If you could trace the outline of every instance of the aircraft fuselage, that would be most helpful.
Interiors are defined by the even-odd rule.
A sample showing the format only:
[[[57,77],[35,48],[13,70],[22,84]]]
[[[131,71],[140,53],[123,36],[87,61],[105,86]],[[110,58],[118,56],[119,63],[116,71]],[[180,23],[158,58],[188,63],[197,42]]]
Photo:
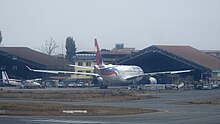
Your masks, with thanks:
[[[104,65],[103,69],[99,69],[98,72],[103,79],[113,84],[116,83],[122,84],[125,83],[123,84],[134,82],[139,82],[143,77],[132,79],[134,80],[127,80],[126,78],[130,76],[137,75],[139,75],[144,74],[143,70],[138,66],[132,66],[128,65],[130,66],[124,65]]]

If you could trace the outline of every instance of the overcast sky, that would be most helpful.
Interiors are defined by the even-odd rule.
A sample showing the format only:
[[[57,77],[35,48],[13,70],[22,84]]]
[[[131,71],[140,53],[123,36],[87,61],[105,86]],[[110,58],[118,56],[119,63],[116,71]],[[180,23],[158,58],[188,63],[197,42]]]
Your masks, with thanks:
[[[116,43],[124,43],[126,47],[134,47],[137,49],[141,49],[153,45],[188,45],[200,49],[220,49],[220,0],[0,0],[0,30],[2,31],[3,39],[2,45],[7,46],[24,46],[32,48],[38,48],[47,40],[49,40],[52,36],[59,46],[57,52],[61,52],[62,44],[65,46],[65,41],[66,37],[71,36],[75,39],[78,50],[94,50],[94,46],[93,44],[94,38],[97,38],[101,48],[112,49]]]

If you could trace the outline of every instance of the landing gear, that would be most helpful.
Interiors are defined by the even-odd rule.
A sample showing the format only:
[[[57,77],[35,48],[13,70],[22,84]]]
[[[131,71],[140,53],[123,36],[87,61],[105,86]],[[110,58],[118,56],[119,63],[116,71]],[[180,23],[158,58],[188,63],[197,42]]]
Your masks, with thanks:
[[[135,81],[135,79],[132,79],[132,85],[130,85],[128,86],[128,90],[141,90],[140,85],[139,87]]]
[[[100,89],[108,89],[108,85],[104,84],[101,84],[100,87]]]

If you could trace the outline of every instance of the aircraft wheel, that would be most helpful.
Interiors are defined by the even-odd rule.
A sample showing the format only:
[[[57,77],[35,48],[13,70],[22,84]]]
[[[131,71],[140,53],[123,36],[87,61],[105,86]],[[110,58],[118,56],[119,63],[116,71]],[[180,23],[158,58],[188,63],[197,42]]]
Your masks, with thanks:
[[[100,89],[108,89],[108,85],[100,85]]]

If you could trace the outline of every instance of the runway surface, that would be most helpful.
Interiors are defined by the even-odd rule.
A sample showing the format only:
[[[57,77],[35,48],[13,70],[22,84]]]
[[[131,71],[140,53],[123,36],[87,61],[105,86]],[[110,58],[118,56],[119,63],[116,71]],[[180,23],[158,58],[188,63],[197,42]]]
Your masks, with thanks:
[[[220,105],[182,105],[172,104],[176,101],[199,100],[215,98],[220,98],[220,89],[215,90],[200,90],[184,91],[172,93],[156,93],[152,95],[157,96],[161,98],[154,99],[140,100],[135,101],[113,102],[61,102],[65,104],[80,105],[92,105],[128,107],[137,107],[146,108],[161,109],[165,112],[152,113],[148,114],[128,115],[118,116],[48,116],[44,117],[36,116],[0,116],[0,123],[7,124],[28,124],[32,123],[37,124],[61,124],[59,123],[66,124],[124,124],[177,124],[175,123],[182,124],[190,123],[195,124],[220,124]]]

